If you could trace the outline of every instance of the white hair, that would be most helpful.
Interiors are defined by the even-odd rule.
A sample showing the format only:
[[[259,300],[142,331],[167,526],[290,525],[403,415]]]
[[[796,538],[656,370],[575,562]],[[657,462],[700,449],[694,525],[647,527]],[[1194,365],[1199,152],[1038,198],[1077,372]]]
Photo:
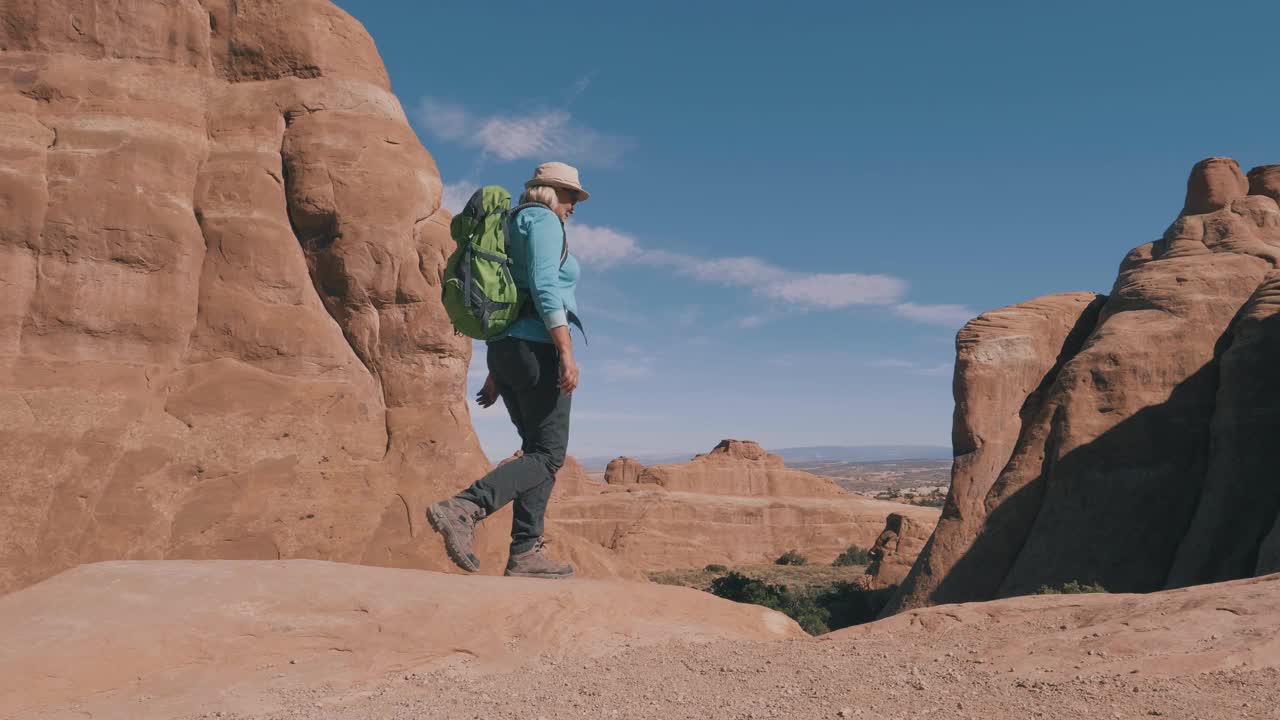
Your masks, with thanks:
[[[537,185],[526,188],[519,199],[519,204],[534,203],[539,203],[547,206],[554,211],[557,209],[560,204],[554,187],[546,185]]]

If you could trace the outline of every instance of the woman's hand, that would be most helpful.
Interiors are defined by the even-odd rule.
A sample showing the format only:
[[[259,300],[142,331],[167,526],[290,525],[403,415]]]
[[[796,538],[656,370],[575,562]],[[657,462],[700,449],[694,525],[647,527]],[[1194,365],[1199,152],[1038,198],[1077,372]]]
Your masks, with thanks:
[[[572,394],[578,385],[579,381],[579,373],[574,356],[571,350],[567,353],[561,353],[560,358],[559,389],[566,394]]]
[[[559,380],[558,384],[560,391],[567,395],[572,393],[577,387],[579,383],[579,373],[573,353],[571,336],[568,326],[557,326],[550,331],[559,356]]]
[[[488,408],[494,405],[498,397],[497,385],[491,373],[489,374],[482,388],[476,395],[476,400],[481,407]]]

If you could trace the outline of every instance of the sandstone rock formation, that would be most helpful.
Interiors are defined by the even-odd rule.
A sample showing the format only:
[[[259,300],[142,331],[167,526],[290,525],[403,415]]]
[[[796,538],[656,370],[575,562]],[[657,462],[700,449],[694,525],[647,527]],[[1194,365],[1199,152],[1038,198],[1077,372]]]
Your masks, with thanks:
[[[893,512],[911,520],[902,530],[909,538],[894,562],[909,564],[929,536],[938,515],[937,509],[907,506],[846,493],[828,478],[786,468],[780,457],[767,453],[755,442],[725,440],[712,451],[683,464],[661,465],[643,469],[628,482],[638,464],[621,457],[610,464],[606,486],[586,479],[566,482],[567,491],[549,506],[550,526],[563,533],[576,536],[607,550],[633,566],[648,571],[704,567],[708,564],[737,564],[771,562],[788,550],[797,549],[813,562],[828,563],[851,545],[870,549],[885,528],[886,518]],[[573,474],[566,465],[556,486]]]
[[[893,512],[886,518],[885,527],[868,552],[871,559],[866,571],[871,589],[881,589],[898,585],[904,580],[922,551],[933,530],[930,524],[921,524],[918,519],[901,512]]]
[[[108,562],[73,569],[33,587],[0,598],[0,712],[4,718],[77,704],[81,714],[105,717],[140,717],[139,698],[146,697],[145,717],[178,717],[215,703],[225,712],[257,716],[286,688],[347,687],[386,676],[445,668],[490,672],[568,657],[583,659],[669,641],[762,640],[805,637],[797,625],[782,614],[755,606],[736,604],[695,590],[643,583],[555,582],[509,578],[464,578],[444,574],[309,561],[229,562],[224,561]]]
[[[669,490],[721,495],[792,497],[840,496],[846,493],[828,478],[786,468],[782,457],[767,452],[756,442],[735,440],[723,440],[711,452],[698,455],[688,463],[657,465],[642,469],[635,482],[659,485]]]
[[[591,479],[576,458],[568,456],[563,467],[558,471],[553,489],[553,498],[586,495],[602,492],[607,488],[605,484]]]
[[[911,530],[922,547],[939,515],[936,508],[912,507],[858,496],[805,498],[740,497],[669,491],[632,486],[637,489],[558,499],[548,508],[552,526],[608,549],[632,565],[648,571],[702,567],[712,563],[727,565],[771,562],[788,550],[796,549],[814,563],[829,563],[851,545],[870,549],[881,533],[889,513],[907,513],[914,521]]]
[[[609,462],[605,471],[604,478],[606,483],[612,485],[637,484],[646,467],[633,458],[622,456]]]
[[[934,603],[971,601],[1021,594],[1074,581],[1100,583],[1110,591],[1137,592],[1243,577],[1277,570],[1272,535],[1280,513],[1280,484],[1274,480],[1280,452],[1270,439],[1280,425],[1280,381],[1275,370],[1280,359],[1280,211],[1276,168],[1257,168],[1246,179],[1233,160],[1212,157],[1193,168],[1183,212],[1160,240],[1137,247],[1125,258],[1111,296],[1054,295],[986,314],[964,327],[957,340],[954,482],[939,526],[888,612]]]
[[[450,241],[437,166],[410,129],[371,39],[356,21],[326,0],[112,0],[17,0],[0,8],[0,178],[0,433],[0,592],[23,586],[77,563],[114,558],[319,558],[397,566],[447,567],[447,561],[421,514],[426,504],[470,482],[487,468],[469,421],[464,385],[470,344],[453,334],[439,302],[439,275]],[[496,517],[482,535],[483,554],[494,571],[501,571],[506,529]]]

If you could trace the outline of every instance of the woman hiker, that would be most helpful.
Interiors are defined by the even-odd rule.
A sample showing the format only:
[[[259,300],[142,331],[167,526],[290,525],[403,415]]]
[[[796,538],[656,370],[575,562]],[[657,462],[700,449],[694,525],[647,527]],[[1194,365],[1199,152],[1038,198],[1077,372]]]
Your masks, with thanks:
[[[488,376],[476,399],[482,407],[491,407],[500,396],[522,441],[522,456],[497,467],[452,498],[431,505],[426,512],[431,525],[442,535],[450,558],[462,569],[476,573],[481,567],[472,547],[476,523],[511,502],[514,506],[509,560],[504,574],[519,577],[564,578],[573,576],[572,566],[551,560],[544,552],[543,534],[544,518],[557,472],[564,463],[568,441],[571,395],[578,384],[579,374],[573,354],[569,323],[581,326],[576,316],[575,288],[580,270],[577,259],[569,252],[563,223],[574,213],[575,204],[590,197],[580,184],[578,170],[564,163],[552,162],[538,166],[519,200],[520,206],[509,223],[508,248],[515,285],[526,290],[529,298],[524,315],[487,346]]]

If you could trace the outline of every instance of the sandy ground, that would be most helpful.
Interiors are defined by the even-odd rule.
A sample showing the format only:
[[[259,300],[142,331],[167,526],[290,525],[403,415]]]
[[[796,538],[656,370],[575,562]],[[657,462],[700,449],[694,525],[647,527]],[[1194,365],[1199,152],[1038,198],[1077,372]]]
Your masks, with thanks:
[[[1280,717],[1280,671],[1274,668],[1256,671],[1232,670],[1179,678],[1091,675],[1059,681],[1039,681],[988,663],[973,651],[936,655],[934,646],[906,650],[891,638],[865,641],[841,640],[677,645],[639,649],[599,661],[545,664],[527,672],[475,677],[460,669],[397,677],[361,691],[333,694],[320,687],[279,697],[288,709],[259,717],[275,720],[419,719],[552,720],[563,718],[673,719],[840,718],[1169,718],[1232,719]],[[199,714],[191,718],[237,720],[248,716]]]
[[[1033,596],[915,610],[818,638],[807,638],[786,618],[757,607],[734,604],[690,589],[628,582],[511,580],[311,562],[169,562],[89,565],[0,600],[0,717],[27,720],[101,718],[212,720],[482,719],[665,718],[1197,718],[1280,718],[1280,575],[1145,595]]]

